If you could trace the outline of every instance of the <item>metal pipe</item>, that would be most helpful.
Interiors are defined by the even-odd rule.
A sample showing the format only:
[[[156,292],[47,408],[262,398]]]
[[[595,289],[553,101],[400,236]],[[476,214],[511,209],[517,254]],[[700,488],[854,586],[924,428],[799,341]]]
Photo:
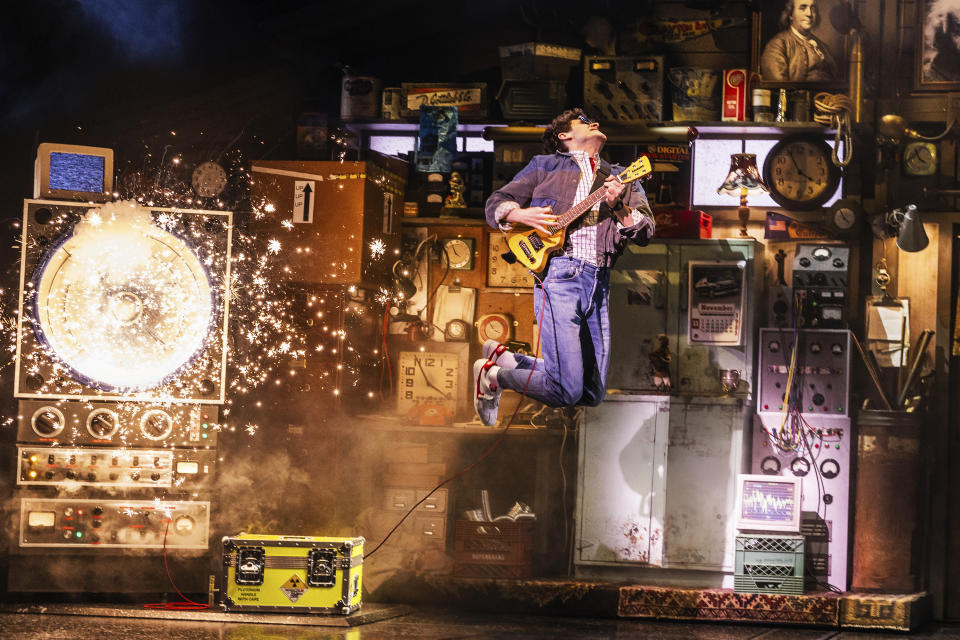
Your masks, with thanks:
[[[894,410],[887,398],[879,379],[879,374],[874,368],[872,364],[868,359],[855,333],[851,331],[850,334],[856,347],[877,390],[883,403],[887,410]]]
[[[935,332],[931,330],[923,330],[918,340],[917,352],[910,367],[909,373],[897,399],[897,407],[903,407],[909,390],[919,370],[922,359],[930,340]]]

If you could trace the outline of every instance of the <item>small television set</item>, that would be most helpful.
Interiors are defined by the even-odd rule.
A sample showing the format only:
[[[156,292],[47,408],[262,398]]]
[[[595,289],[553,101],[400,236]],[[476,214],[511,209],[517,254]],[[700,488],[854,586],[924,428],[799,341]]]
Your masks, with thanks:
[[[757,474],[740,474],[737,478],[736,511],[735,527],[739,530],[745,532],[753,531],[795,533],[799,532],[801,517],[801,485],[799,477],[792,477]]]
[[[41,143],[38,147],[35,165],[34,188],[34,198],[93,201],[106,201],[110,199],[113,188],[114,156],[113,150],[108,148],[52,143]]]

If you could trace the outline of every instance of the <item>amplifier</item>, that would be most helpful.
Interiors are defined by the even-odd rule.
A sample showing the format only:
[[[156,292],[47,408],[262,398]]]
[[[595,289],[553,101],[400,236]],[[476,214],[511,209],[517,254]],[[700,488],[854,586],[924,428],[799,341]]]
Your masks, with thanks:
[[[23,486],[36,486],[154,488],[193,490],[199,489],[212,477],[216,460],[216,451],[208,450],[174,449],[77,448],[18,445],[18,463],[17,484]]]
[[[19,401],[17,441],[23,443],[40,443],[59,446],[114,445],[155,447],[159,446],[216,447],[218,431],[218,407],[207,405],[160,405],[133,403],[85,402],[57,402],[38,400]]]
[[[810,328],[842,328],[845,323],[846,296],[850,255],[850,248],[842,245],[830,245],[798,244],[794,255],[792,287],[799,304],[798,322],[803,326]]]
[[[804,588],[804,539],[803,535],[747,534],[736,535],[734,586],[734,593],[759,593],[789,595],[802,595]]]
[[[618,124],[638,124],[647,121],[661,121],[664,91],[664,56],[619,57],[587,56],[584,60],[584,100],[588,114],[601,121]]]
[[[19,530],[19,543],[21,547],[45,547],[159,549],[163,548],[192,549],[206,549],[208,545],[210,502],[138,500],[54,499],[23,498],[21,502]]]

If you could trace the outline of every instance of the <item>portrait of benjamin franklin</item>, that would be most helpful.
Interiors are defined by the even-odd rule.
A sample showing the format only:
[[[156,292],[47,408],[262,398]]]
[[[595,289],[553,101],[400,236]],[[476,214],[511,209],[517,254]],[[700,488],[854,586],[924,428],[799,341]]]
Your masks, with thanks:
[[[814,32],[822,21],[822,0],[786,0],[779,18],[778,25],[781,30],[764,45],[760,58],[760,74],[764,82],[833,82],[840,79],[837,61],[828,44]]]
[[[926,14],[923,20],[923,34],[921,66],[921,81],[927,83],[960,82],[960,0],[928,0],[925,4]]]

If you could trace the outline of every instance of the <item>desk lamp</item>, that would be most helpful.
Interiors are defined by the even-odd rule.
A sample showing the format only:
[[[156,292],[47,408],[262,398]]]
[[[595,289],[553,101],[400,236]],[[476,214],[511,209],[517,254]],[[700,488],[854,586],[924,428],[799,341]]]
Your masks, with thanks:
[[[740,197],[740,205],[738,209],[738,216],[740,223],[740,237],[748,237],[747,226],[749,219],[749,209],[747,205],[747,196],[749,192],[769,191],[763,182],[756,164],[756,154],[744,153],[731,154],[731,162],[728,175],[717,192]]]

